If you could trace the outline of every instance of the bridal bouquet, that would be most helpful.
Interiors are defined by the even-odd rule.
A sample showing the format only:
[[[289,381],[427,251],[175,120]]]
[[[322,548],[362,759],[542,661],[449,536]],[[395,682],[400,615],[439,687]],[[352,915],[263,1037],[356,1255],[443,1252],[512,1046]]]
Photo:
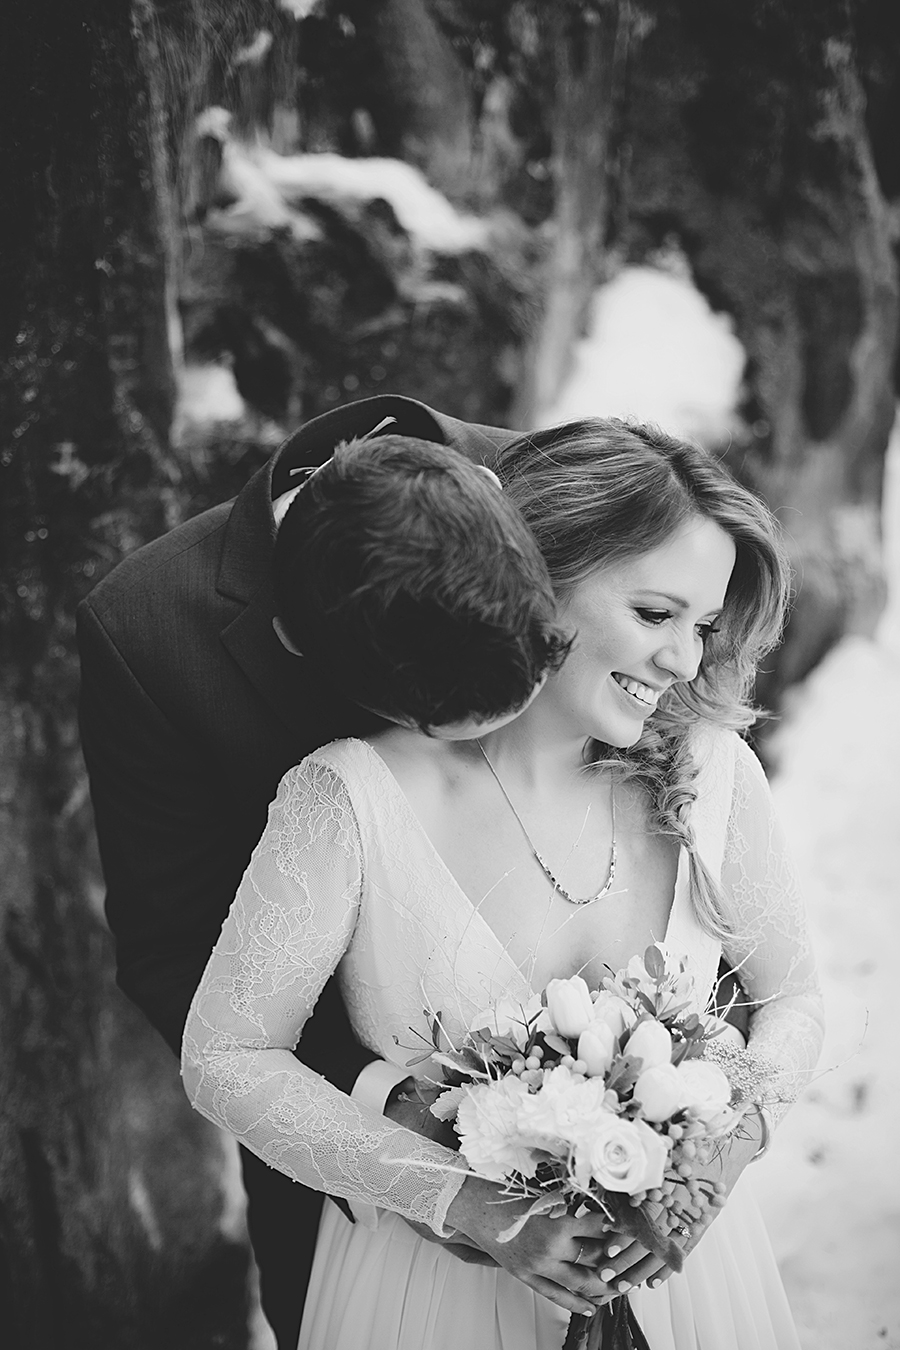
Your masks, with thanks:
[[[551,980],[544,992],[525,1005],[505,1000],[476,1017],[462,1046],[445,1050],[438,1016],[434,1023],[435,1058],[444,1074],[429,1108],[438,1119],[454,1122],[461,1151],[473,1173],[502,1184],[509,1198],[531,1198],[529,1212],[503,1235],[508,1241],[532,1214],[603,1212],[610,1230],[629,1233],[672,1268],[681,1269],[683,1254],[670,1235],[701,1216],[705,1207],[723,1204],[722,1188],[694,1174],[751,1105],[767,1070],[745,1051],[717,1057],[711,1049],[725,1025],[717,1015],[697,1013],[692,977],[661,947],[655,944],[592,992],[581,977]],[[573,1315],[565,1350],[597,1346],[618,1350],[647,1344],[623,1296],[592,1318]]]

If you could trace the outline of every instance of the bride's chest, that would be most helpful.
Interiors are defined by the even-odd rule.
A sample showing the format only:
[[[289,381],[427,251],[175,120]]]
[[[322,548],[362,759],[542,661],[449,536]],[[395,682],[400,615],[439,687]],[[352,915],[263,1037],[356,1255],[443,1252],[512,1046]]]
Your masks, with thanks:
[[[564,803],[539,815],[540,844],[524,831],[522,822],[490,793],[481,798],[469,792],[463,800],[420,802],[406,847],[413,844],[406,861],[418,856],[423,866],[420,908],[428,916],[431,906],[425,892],[440,893],[439,910],[446,924],[454,910],[461,915],[466,940],[477,945],[501,949],[534,989],[541,989],[549,979],[580,972],[597,984],[608,966],[618,967],[653,941],[663,940],[674,894],[678,855],[675,844],[648,829],[646,808],[640,796],[626,787],[617,791],[615,870],[610,879],[612,833],[608,797],[600,791],[593,800]],[[535,845],[572,900],[555,887],[533,854]],[[603,888],[608,879],[611,883],[602,898],[578,904]]]
[[[463,890],[477,908],[481,918],[536,991],[544,987],[549,979],[581,973],[595,988],[609,967],[618,968],[653,941],[663,941],[674,896],[678,854],[671,841],[621,832],[616,841],[616,864],[610,880],[610,847],[590,851],[586,865],[579,865],[575,854],[561,849],[559,862],[555,858],[551,869],[571,898],[555,887],[525,842],[511,837],[503,866],[498,865],[497,851],[472,845],[448,856],[448,863]],[[597,899],[590,899],[610,881],[608,890]]]

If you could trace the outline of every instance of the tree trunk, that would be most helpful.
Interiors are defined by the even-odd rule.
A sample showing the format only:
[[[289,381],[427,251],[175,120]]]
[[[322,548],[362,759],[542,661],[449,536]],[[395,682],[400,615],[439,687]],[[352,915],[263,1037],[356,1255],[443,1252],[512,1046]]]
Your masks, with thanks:
[[[730,313],[748,356],[744,413],[748,433],[727,450],[737,474],[762,493],[782,519],[796,568],[798,593],[785,643],[770,661],[759,691],[769,705],[813,667],[840,636],[849,631],[871,631],[883,599],[880,530],[882,466],[894,408],[892,372],[897,335],[898,281],[887,210],[873,167],[854,39],[843,3],[735,10],[704,0],[672,0],[661,8],[633,66],[627,121],[631,174],[627,189],[631,256],[639,260],[673,234],[690,257],[697,282],[715,306]]]
[[[5,128],[17,151],[4,187],[11,226],[4,253],[6,298],[2,315],[2,405],[0,625],[0,1018],[0,1323],[6,1343],[20,1350],[86,1345],[145,1348],[246,1344],[248,1251],[233,1231],[223,1232],[222,1142],[186,1105],[172,1054],[116,991],[75,722],[77,666],[73,643],[73,607],[101,573],[124,553],[176,521],[182,508],[178,468],[167,443],[175,390],[168,341],[165,163],[153,118],[152,47],[140,40],[145,13],[108,0],[73,7],[16,6],[5,22]]]
[[[558,394],[569,369],[575,343],[583,335],[591,295],[603,272],[603,250],[608,224],[610,167],[620,113],[619,103],[628,48],[629,17],[617,0],[609,0],[595,9],[568,4],[548,8],[543,17],[543,51],[555,68],[555,88],[550,115],[554,211],[544,228],[549,240],[543,273],[544,301],[514,416],[517,426],[538,425]]]

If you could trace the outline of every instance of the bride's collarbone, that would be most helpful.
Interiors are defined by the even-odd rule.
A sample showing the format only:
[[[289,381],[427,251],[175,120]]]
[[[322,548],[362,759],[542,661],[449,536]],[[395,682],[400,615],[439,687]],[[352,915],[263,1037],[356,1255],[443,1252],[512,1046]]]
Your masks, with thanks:
[[[672,841],[643,829],[636,814],[626,810],[617,820],[616,872],[608,895],[584,905],[571,904],[548,881],[515,820],[488,797],[468,803],[472,813],[467,820],[445,816],[434,824],[437,849],[459,886],[519,967],[527,972],[537,988],[549,978],[583,972],[595,985],[605,972],[604,965],[617,967],[664,935],[673,898],[678,852]],[[533,841],[554,873],[572,895],[586,898],[600,889],[609,872],[611,835],[608,817],[594,811],[587,824],[570,810],[544,816],[540,838]]]
[[[594,903],[574,906],[555,890],[531,852],[534,846],[571,895],[587,898],[601,887],[609,872],[612,831],[608,777],[581,778],[552,791],[522,792],[518,820],[490,777],[473,771],[471,765],[451,756],[424,757],[410,753],[406,738],[388,736],[376,747],[388,764],[424,832],[458,886],[521,968],[534,967],[534,978],[570,975],[581,969],[599,979],[605,962],[613,967],[664,935],[674,889],[678,850],[672,841],[650,830],[648,802],[641,788],[633,782],[616,783],[616,874],[609,894]]]

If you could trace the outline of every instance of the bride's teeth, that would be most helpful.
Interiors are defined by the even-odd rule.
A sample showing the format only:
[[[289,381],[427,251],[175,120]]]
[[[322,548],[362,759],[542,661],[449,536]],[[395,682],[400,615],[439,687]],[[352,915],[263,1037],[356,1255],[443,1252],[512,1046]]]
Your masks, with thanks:
[[[615,677],[618,683],[634,696],[646,703],[655,705],[658,700],[658,692],[635,680],[616,674]]]

